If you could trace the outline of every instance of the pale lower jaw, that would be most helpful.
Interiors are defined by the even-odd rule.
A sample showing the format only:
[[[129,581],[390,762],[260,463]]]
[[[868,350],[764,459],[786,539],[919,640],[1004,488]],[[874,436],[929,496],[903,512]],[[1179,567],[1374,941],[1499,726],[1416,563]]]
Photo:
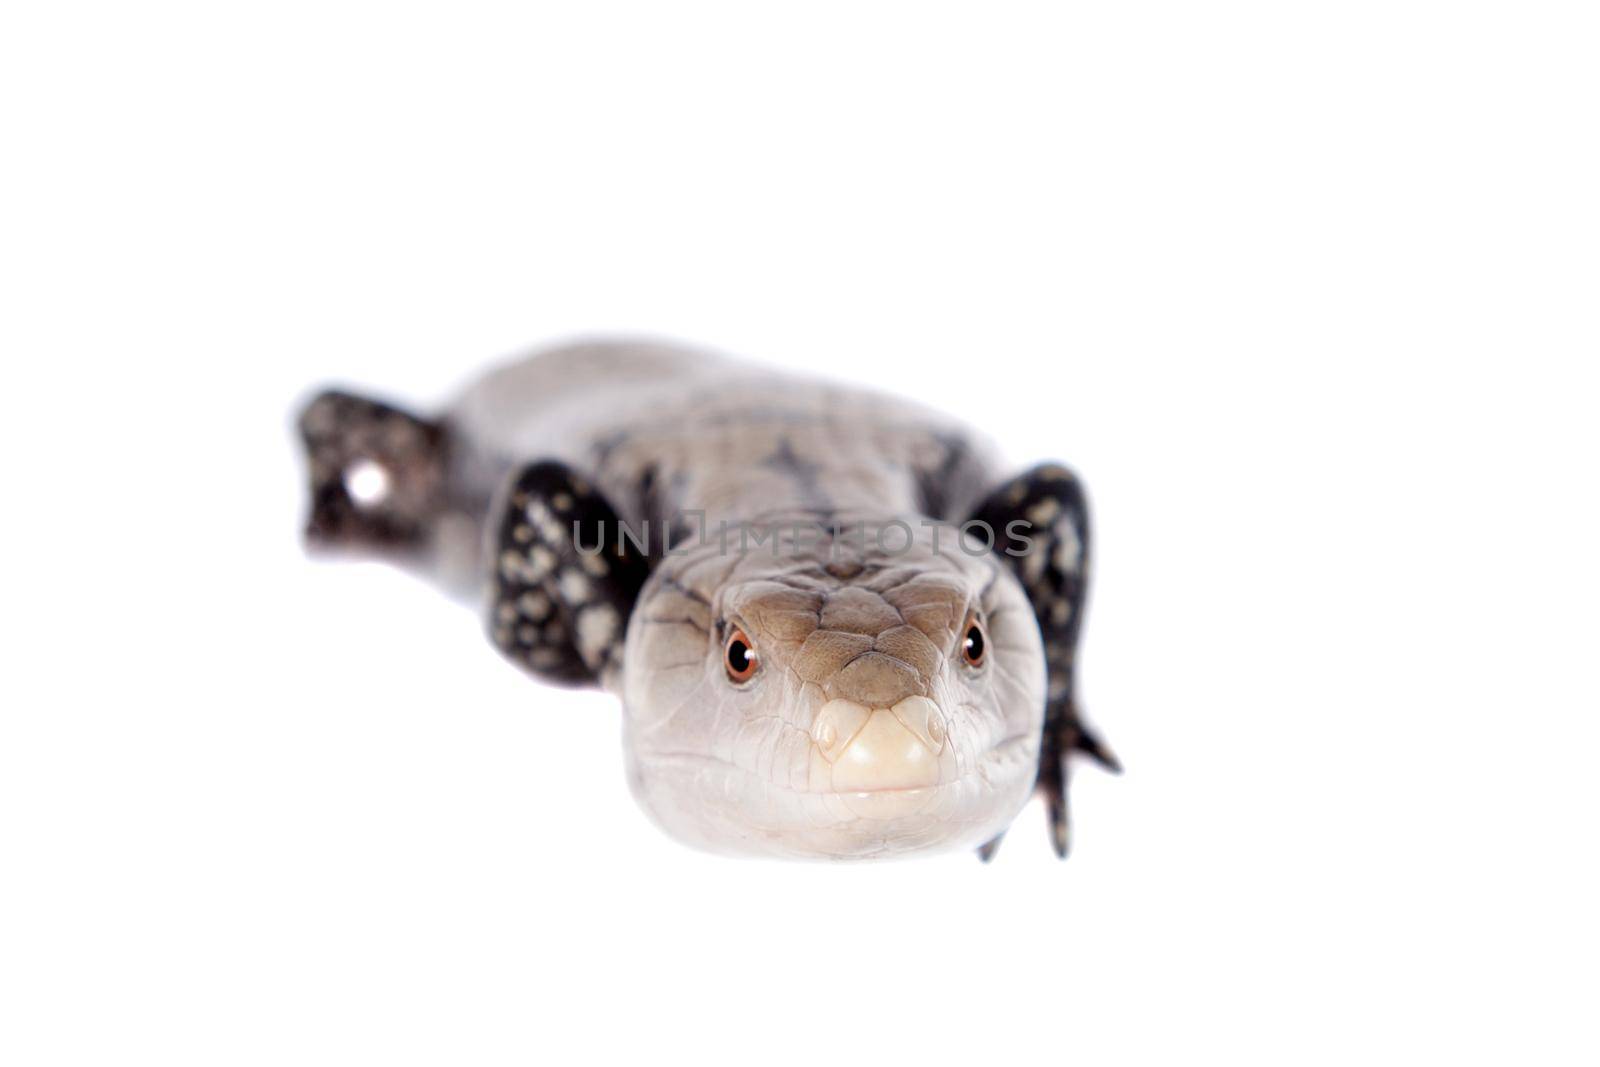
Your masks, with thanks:
[[[719,854],[841,860],[903,856],[974,848],[1003,831],[1031,795],[1037,748],[1019,739],[1002,745],[988,756],[989,770],[935,786],[871,792],[799,791],[771,781],[725,760],[695,754],[631,754],[629,776],[636,799],[663,831],[686,844]]]
[[[935,799],[936,787],[829,794],[839,799],[849,811],[860,818],[871,820],[891,820],[916,815],[931,805]]]

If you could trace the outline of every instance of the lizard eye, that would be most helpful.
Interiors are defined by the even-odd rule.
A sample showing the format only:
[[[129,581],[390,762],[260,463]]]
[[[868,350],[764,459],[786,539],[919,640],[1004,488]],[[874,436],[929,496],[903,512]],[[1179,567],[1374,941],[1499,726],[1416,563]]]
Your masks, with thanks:
[[[728,676],[733,682],[740,683],[750,680],[757,668],[758,657],[751,641],[742,629],[735,627],[730,634],[724,647],[724,661]]]
[[[961,654],[963,662],[974,668],[981,667],[985,660],[987,643],[983,629],[975,613],[969,613],[964,626],[961,642]]]

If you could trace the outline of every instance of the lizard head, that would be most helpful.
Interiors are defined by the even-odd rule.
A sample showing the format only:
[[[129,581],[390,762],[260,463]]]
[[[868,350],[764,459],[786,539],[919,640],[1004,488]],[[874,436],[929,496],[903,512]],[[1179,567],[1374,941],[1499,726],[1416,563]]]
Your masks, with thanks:
[[[993,554],[964,541],[956,531],[913,522],[835,520],[830,529],[779,519],[671,554],[653,570],[629,619],[622,682],[630,782],[641,804],[671,835],[715,852],[825,858],[860,858],[934,849],[975,847],[1005,830],[1035,788],[1045,694],[1045,667],[1038,627],[1021,585]]]

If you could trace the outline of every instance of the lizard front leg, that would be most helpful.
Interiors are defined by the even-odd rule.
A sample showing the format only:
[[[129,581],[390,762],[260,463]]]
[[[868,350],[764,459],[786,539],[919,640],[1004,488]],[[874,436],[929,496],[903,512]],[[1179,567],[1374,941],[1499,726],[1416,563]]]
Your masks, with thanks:
[[[1068,800],[1071,755],[1080,751],[1110,771],[1121,772],[1119,760],[1083,720],[1076,697],[1076,658],[1088,581],[1090,539],[1087,504],[1079,479],[1065,467],[1054,463],[1038,465],[994,490],[971,517],[995,532],[996,552],[1022,583],[1038,622],[1047,666],[1047,699],[1036,788],[1046,800],[1053,848],[1063,858],[1070,849],[1070,816]],[[998,836],[979,849],[980,859],[990,860],[1001,842]],[[1002,535],[1013,529],[1024,539],[1018,546]]]
[[[616,511],[591,483],[561,462],[545,461],[526,465],[511,477],[493,536],[494,591],[487,624],[492,641],[516,665],[550,683],[573,686],[600,685],[619,666],[627,621],[648,573],[648,562],[621,534],[622,525]]]

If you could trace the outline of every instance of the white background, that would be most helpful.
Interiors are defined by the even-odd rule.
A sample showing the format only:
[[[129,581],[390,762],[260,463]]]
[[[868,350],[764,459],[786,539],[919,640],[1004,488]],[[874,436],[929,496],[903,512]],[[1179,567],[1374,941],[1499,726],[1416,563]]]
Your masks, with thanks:
[[[634,1062],[842,1063],[1505,1062],[1594,1062],[1597,940],[1597,362],[1600,229],[1596,15],[1582,3],[1119,3],[1060,5],[797,5],[7,4],[0,18],[0,348],[4,365],[5,647],[0,696],[0,1060],[8,1064],[527,1063],[614,1052]],[[1023,462],[1061,457],[1084,472],[1096,505],[1099,561],[1083,658],[1087,707],[1130,767],[1123,779],[1079,773],[1076,855],[1056,864],[1032,806],[989,868],[964,855],[856,868],[719,860],[685,850],[652,830],[626,793],[613,703],[538,687],[496,658],[473,616],[392,570],[307,563],[298,546],[302,485],[287,420],[306,389],[336,379],[427,406],[522,346],[602,331],[646,331],[896,389],[967,416]]]

